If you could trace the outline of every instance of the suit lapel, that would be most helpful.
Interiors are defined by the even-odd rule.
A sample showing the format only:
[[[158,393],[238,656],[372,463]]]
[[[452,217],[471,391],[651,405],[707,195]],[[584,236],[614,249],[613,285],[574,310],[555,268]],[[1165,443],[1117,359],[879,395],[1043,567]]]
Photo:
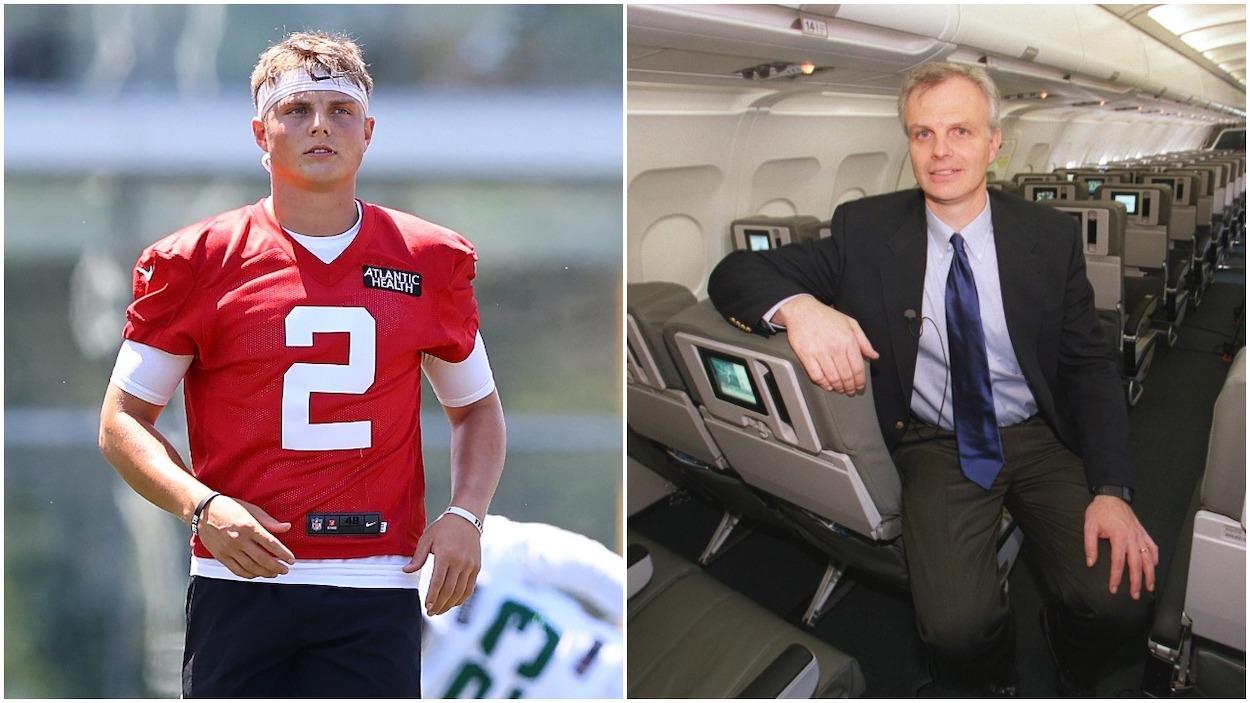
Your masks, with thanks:
[[[890,235],[887,242],[891,255],[881,260],[879,273],[887,311],[891,343],[896,361],[896,368],[904,399],[911,398],[919,341],[911,325],[921,323],[927,243],[923,198],[918,196],[915,204],[895,232]],[[916,322],[910,324],[903,317],[904,310],[914,310],[918,316]]]
[[[1038,250],[1040,233],[1026,220],[1018,216],[1020,211],[1004,198],[994,198],[991,207],[1002,297],[1008,332],[1018,361],[1027,378],[1032,377],[1038,366],[1036,351],[1042,316],[1041,309],[1044,300],[1045,260]]]

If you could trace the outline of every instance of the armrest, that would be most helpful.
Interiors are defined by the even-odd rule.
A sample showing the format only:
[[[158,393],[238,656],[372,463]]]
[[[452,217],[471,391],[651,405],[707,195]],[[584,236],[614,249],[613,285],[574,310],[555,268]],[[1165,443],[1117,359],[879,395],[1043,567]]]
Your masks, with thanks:
[[[645,546],[638,544],[630,544],[627,548],[627,561],[628,565],[627,578],[627,598],[631,598],[650,582],[654,573],[654,567],[649,553]]]
[[[1169,659],[1179,654],[1184,626],[1182,620],[1187,587],[1187,581],[1191,550],[1194,516],[1200,506],[1200,484],[1195,490],[1175,543],[1173,555],[1155,602],[1155,611],[1149,639],[1152,651],[1163,654],[1157,650],[1164,649],[1171,653]]]
[[[1123,333],[1130,336],[1139,336],[1150,327],[1150,319],[1157,306],[1157,296],[1149,293],[1141,298],[1128,313],[1124,326]]]
[[[792,644],[779,655],[752,681],[744,688],[737,698],[757,699],[768,698],[813,698],[819,679],[819,665],[813,653],[801,644]]]
[[[1166,280],[1169,288],[1174,289],[1178,287],[1188,277],[1193,259],[1192,253],[1182,250],[1174,250],[1169,253],[1169,260],[1167,263],[1167,273]]]

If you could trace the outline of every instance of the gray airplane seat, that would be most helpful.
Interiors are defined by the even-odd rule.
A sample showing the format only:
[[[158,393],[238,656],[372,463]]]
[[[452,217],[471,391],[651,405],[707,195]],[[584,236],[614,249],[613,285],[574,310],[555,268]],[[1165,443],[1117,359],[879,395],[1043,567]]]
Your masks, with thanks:
[[[1018,186],[1014,181],[1002,180],[987,180],[987,187],[1018,195],[1020,194],[1020,190]]]
[[[857,660],[780,618],[663,547],[631,532],[627,551],[629,596],[627,610],[628,646],[627,698],[844,698],[860,696],[867,687]]]
[[[783,333],[770,338],[744,333],[724,321],[707,300],[672,317],[665,332],[713,438],[745,482],[776,498],[803,536],[831,560],[803,621],[812,624],[823,614],[848,567],[871,575],[906,588],[908,579],[901,537],[901,480],[877,424],[871,388],[854,397],[824,391],[810,381]],[[1018,549],[1018,540],[1005,543],[1004,550]]]
[[[662,282],[628,284],[627,289],[627,366],[628,426],[638,434],[680,451],[705,464],[722,468],[726,466],[723,456],[703,427],[697,412],[690,400],[679,372],[667,350],[662,335],[663,326],[675,313],[696,303],[694,294],[679,284]]]
[[[1016,173],[1011,180],[1016,186],[1016,193],[1023,195],[1027,199],[1034,199],[1026,194],[1028,185],[1034,183],[1055,183],[1065,181],[1064,177],[1055,173],[1030,172]]]
[[[1143,176],[1143,185],[1164,185],[1171,189],[1172,195],[1171,214],[1167,222],[1169,242],[1169,272],[1172,279],[1182,281],[1187,292],[1194,293],[1184,301],[1188,305],[1176,307],[1171,299],[1165,300],[1165,306],[1169,315],[1175,316],[1178,325],[1183,322],[1186,307],[1197,304],[1194,266],[1200,266],[1204,255],[1197,254],[1201,245],[1198,225],[1196,200],[1198,187],[1198,174],[1194,172],[1184,173],[1165,171]]]
[[[1168,222],[1169,236],[1174,246],[1193,248],[1194,238],[1198,226],[1196,199],[1197,173],[1158,172],[1146,175],[1143,179],[1143,185],[1167,185],[1172,191],[1171,215]]]
[[[1235,155],[1231,153],[1208,152],[1201,163],[1221,168],[1224,195],[1222,213],[1215,241],[1217,249],[1217,260],[1223,264],[1244,220],[1244,155]]]
[[[1227,231],[1227,243],[1230,249],[1236,243],[1244,240],[1246,211],[1246,152],[1221,151],[1216,153],[1221,158],[1229,161],[1232,165],[1235,177],[1233,182],[1231,199],[1232,205],[1231,209],[1230,226]]]
[[[775,526],[789,528],[778,512],[734,473],[716,443],[708,432],[666,345],[663,335],[663,327],[671,317],[695,303],[695,296],[682,285],[663,282],[629,284],[627,288],[627,423],[632,433],[654,443],[663,449],[662,456],[642,462],[671,482],[696,493],[725,511],[700,560],[705,565],[719,552],[736,526],[744,517]]]
[[[1189,274],[1193,256],[1192,233],[1173,232],[1173,189],[1167,184],[1116,184],[1103,185],[1098,191],[1099,199],[1120,202],[1126,206],[1125,255],[1127,265],[1146,272],[1158,272],[1164,283],[1163,295],[1153,317],[1167,332],[1169,345],[1174,344],[1176,338],[1175,329],[1183,320],[1189,304],[1190,294]],[[1188,237],[1191,243],[1183,242]]]
[[[731,222],[731,236],[734,250],[754,251],[769,250],[794,243],[817,240],[821,235],[821,221],[813,216],[796,216],[785,217],[769,217],[763,216],[739,219]]]
[[[1245,645],[1246,641],[1246,417],[1245,404],[1246,354],[1244,346],[1237,354],[1215,404],[1205,472],[1195,494],[1167,574],[1158,593],[1142,692],[1154,697],[1195,696],[1246,699]]]
[[[1095,306],[1105,333],[1127,387],[1127,397],[1130,404],[1136,404],[1143,391],[1143,384],[1152,363],[1159,334],[1152,326],[1152,319],[1165,289],[1162,271],[1127,266],[1125,234],[1127,211],[1123,203],[1110,200],[1090,200],[1076,203],[1050,202],[1046,204],[1071,215],[1078,221],[1086,260],[1086,273],[1095,293]],[[1162,240],[1156,242],[1155,254],[1162,254]]]
[[[1184,174],[1194,176],[1195,187],[1193,197],[1196,210],[1196,238],[1193,265],[1190,272],[1192,285],[1198,295],[1213,282],[1213,277],[1219,255],[1219,246],[1224,224],[1223,206],[1224,190],[1219,181],[1223,169],[1195,161],[1189,161],[1182,168],[1165,170],[1165,174]]]

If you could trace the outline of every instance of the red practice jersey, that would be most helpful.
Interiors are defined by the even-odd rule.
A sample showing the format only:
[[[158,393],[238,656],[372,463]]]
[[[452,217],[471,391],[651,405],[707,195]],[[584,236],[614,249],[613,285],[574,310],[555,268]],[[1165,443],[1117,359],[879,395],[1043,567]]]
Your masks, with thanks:
[[[480,321],[472,289],[477,257],[471,244],[455,232],[401,212],[363,203],[361,228],[351,245],[328,265],[286,235],[261,202],[189,226],[145,249],[136,266],[133,303],[127,310],[126,338],[177,355],[193,355],[184,383],[193,472],[209,488],[255,504],[293,528],[278,537],[300,559],[333,559],[388,555],[411,556],[426,522],[419,420],[422,352],[456,363],[471,353]],[[212,557],[196,537],[192,540],[195,556]]]

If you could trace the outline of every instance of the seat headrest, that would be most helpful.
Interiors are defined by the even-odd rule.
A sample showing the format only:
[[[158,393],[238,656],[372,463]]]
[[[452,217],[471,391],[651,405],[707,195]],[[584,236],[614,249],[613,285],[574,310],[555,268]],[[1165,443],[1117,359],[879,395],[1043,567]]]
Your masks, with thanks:
[[[1065,212],[1074,213],[1090,213],[1083,216],[1082,223],[1091,218],[1106,220],[1107,226],[1105,236],[1109,238],[1106,243],[1106,256],[1122,256],[1127,225],[1127,209],[1122,203],[1108,200],[1082,200],[1078,201],[1043,201],[1043,204]],[[1097,235],[1104,236],[1100,227]],[[1083,231],[1081,236],[1088,236]]]
[[[629,283],[626,298],[627,315],[629,322],[628,341],[633,353],[643,357],[637,360],[645,366],[644,371],[648,376],[658,373],[659,378],[647,379],[651,385],[658,383],[665,388],[685,388],[682,378],[673,362],[664,342],[663,327],[671,317],[680,311],[695,304],[696,299],[692,292],[680,284],[665,282]]]

